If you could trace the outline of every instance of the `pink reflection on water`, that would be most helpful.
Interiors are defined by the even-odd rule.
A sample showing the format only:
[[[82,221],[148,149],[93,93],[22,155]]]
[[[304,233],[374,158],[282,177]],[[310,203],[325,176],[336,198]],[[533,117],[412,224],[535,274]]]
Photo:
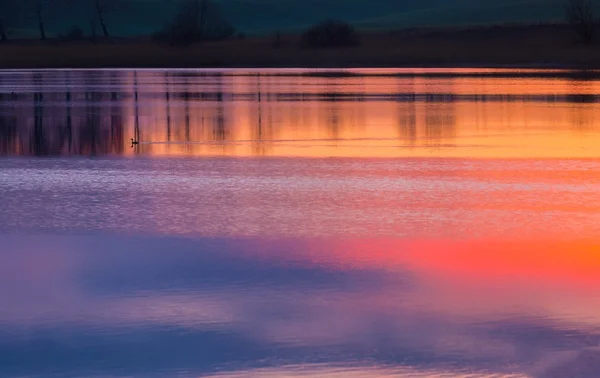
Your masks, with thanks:
[[[223,250],[223,260],[239,267],[259,259],[262,265],[281,271],[302,267],[331,274],[344,271],[356,280],[350,285],[330,283],[319,286],[286,286],[284,281],[266,286],[250,278],[233,286],[227,284],[234,279],[221,264],[222,283],[216,286],[182,281],[163,282],[166,289],[153,288],[151,281],[142,281],[138,289],[119,288],[103,293],[86,284],[86,274],[106,275],[107,285],[114,269],[134,274],[139,269],[151,272],[148,278],[161,276],[169,266],[169,253],[149,259],[144,251],[127,249],[127,239],[102,240],[92,237],[44,237],[32,238],[8,237],[8,243],[1,247],[1,287],[11,288],[0,295],[0,327],[9,329],[14,334],[41,327],[84,327],[114,332],[119,329],[172,326],[190,330],[210,330],[252,338],[258,342],[281,347],[353,347],[358,355],[392,347],[432,353],[442,356],[464,356],[476,360],[493,361],[498,365],[514,364],[513,373],[529,373],[531,368],[547,369],[550,351],[559,354],[563,361],[574,361],[593,347],[600,329],[599,265],[597,243],[580,241],[567,242],[433,241],[386,239],[365,239],[245,240],[232,250]],[[536,329],[544,329],[562,342],[569,340],[570,346],[548,344],[537,351]],[[109,247],[100,260],[88,253],[99,245]],[[200,246],[203,241],[189,242],[184,257],[198,254],[194,245]],[[521,359],[524,348],[535,352],[526,363]],[[215,263],[207,257],[206,264]],[[374,273],[365,277],[361,272]]]

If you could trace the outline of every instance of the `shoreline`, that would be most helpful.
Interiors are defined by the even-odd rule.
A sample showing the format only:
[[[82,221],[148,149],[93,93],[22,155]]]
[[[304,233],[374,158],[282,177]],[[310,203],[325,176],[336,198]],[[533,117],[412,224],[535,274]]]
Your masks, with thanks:
[[[176,63],[164,65],[148,63],[130,64],[125,61],[116,61],[110,64],[96,64],[92,63],[82,64],[48,64],[40,63],[38,59],[35,63],[21,62],[17,64],[4,64],[0,60],[0,72],[19,71],[93,71],[141,70],[156,71],[190,71],[195,70],[199,71],[244,70],[252,71],[269,70],[326,70],[330,71],[365,70],[412,70],[429,69],[452,70],[456,69],[475,70],[481,69],[498,70],[536,70],[567,71],[593,71],[600,70],[600,61],[577,63],[551,62],[537,63],[533,62],[521,63],[474,62],[462,63],[414,63],[392,62],[368,65],[345,63],[334,64],[318,63],[307,65],[292,65],[270,64],[253,65],[249,63],[227,64],[218,63],[210,64],[197,63],[181,64]],[[479,74],[465,73],[451,73],[452,76],[485,76],[504,75],[499,73],[483,73]],[[448,73],[407,73],[406,76],[444,76]],[[355,76],[402,76],[402,74],[392,73],[370,74],[359,73]],[[278,75],[279,76],[302,76],[298,74]],[[527,75],[524,71],[518,76]],[[545,76],[555,76],[549,73]],[[537,72],[534,76],[540,76]],[[510,72],[505,75],[512,75]]]
[[[49,65],[27,64],[16,66],[0,66],[0,72],[69,71],[119,71],[123,70],[140,71],[179,71],[186,72],[191,71],[211,73],[217,73],[221,76],[228,76],[227,71],[233,71],[232,76],[263,76],[296,77],[300,76],[311,77],[341,77],[345,76],[368,77],[577,77],[600,78],[600,62],[584,64],[545,63],[510,64],[486,63],[441,64],[383,65],[376,66],[370,65],[346,65],[342,64],[325,66],[326,65],[297,66],[263,65],[259,66],[241,65],[196,66],[192,65],[162,66],[148,64],[144,65],[128,65],[124,64],[108,65]],[[507,70],[503,72],[471,72],[478,70]],[[352,70],[358,71],[365,70],[378,70],[384,72],[352,72]],[[438,72],[414,72],[418,70],[438,70]],[[279,73],[271,72],[278,70],[299,72]],[[467,70],[467,72],[452,72],[452,70]],[[406,72],[393,72],[399,70],[406,70]],[[238,71],[250,71],[245,74]],[[272,71],[263,73],[259,71]]]
[[[215,65],[155,65],[151,64],[133,65],[122,64],[106,65],[51,65],[29,64],[0,66],[0,72],[19,71],[109,71],[127,70],[168,71],[218,71],[227,70],[242,71],[279,70],[300,71],[313,70],[334,71],[338,69],[340,73],[350,70],[431,70],[435,69],[446,70],[462,69],[471,70],[549,70],[553,71],[584,70],[593,71],[600,70],[600,62],[592,64],[536,63],[526,63],[500,64],[491,62],[489,63],[464,63],[442,64],[428,63],[404,64],[356,65],[343,64],[327,65],[294,65],[290,66],[276,65],[259,65],[255,66],[247,64]],[[356,76],[399,76],[403,74],[396,73],[357,73]],[[406,73],[411,76],[430,76],[438,73]],[[300,73],[295,74],[279,74],[275,76],[304,76]],[[481,73],[481,75],[489,76],[494,74]],[[466,73],[466,75],[473,76],[474,74]],[[446,75],[442,71],[439,75]]]
[[[174,47],[156,43],[148,38],[115,39],[109,42],[93,43],[89,41],[11,41],[0,44],[0,69],[111,69],[126,68],[149,69],[270,69],[274,68],[299,69],[356,69],[429,68],[452,69],[461,68],[484,69],[600,69],[600,43],[586,46],[578,43],[567,25],[533,25],[493,26],[476,28],[407,30],[360,34],[360,45],[355,47],[311,49],[300,47],[300,35],[284,35],[276,47],[272,37],[257,37],[201,43],[185,47]]]

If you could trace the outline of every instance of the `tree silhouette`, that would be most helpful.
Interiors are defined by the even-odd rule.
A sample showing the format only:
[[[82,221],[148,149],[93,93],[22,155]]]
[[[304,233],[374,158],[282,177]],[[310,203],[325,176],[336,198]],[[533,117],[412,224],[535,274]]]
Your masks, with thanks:
[[[64,0],[21,0],[16,7],[20,7],[20,12],[29,12],[33,10],[35,21],[37,25],[39,36],[41,40],[46,40],[48,35],[46,29],[49,13],[54,12],[59,12],[63,8],[65,4]]]
[[[42,90],[42,77],[39,73],[33,76],[33,80],[36,90],[33,94],[33,104],[34,126],[33,135],[30,144],[33,154],[37,156],[47,154],[45,133],[44,132],[44,94]]]
[[[101,31],[105,38],[110,38],[111,34],[109,31],[107,20],[109,14],[118,11],[126,9],[128,2],[123,0],[67,0],[68,6],[77,7],[79,10],[88,15],[88,17],[90,28],[90,36],[93,41],[96,37],[96,26],[99,25]]]
[[[93,5],[97,19],[104,35],[104,37],[109,38],[110,34],[107,27],[106,20],[106,14],[111,11],[114,11],[119,3],[118,1],[112,0],[93,0]]]
[[[39,31],[41,40],[45,40],[47,39],[45,27],[44,16],[46,7],[50,5],[51,0],[36,0],[35,7],[35,12]]]
[[[565,14],[566,20],[576,33],[584,44],[591,44],[594,36],[594,27],[596,20],[594,14],[594,7],[593,0],[566,0],[565,5]]]
[[[196,42],[210,40],[217,40],[231,37],[235,32],[235,30],[225,19],[217,6],[211,0],[185,0],[174,18],[157,36],[159,40],[164,40],[175,45],[188,45]]]
[[[345,22],[334,20],[330,20],[314,25],[304,32],[302,36],[302,43],[305,47],[316,48],[338,47],[355,46],[359,44],[359,38],[353,26]]]

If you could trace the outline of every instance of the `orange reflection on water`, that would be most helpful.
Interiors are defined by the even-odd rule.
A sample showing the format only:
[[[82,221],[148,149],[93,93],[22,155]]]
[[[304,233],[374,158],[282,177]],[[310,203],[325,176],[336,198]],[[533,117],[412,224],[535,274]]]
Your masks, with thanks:
[[[134,99],[127,103],[128,118],[127,131],[133,136],[138,129],[142,145],[130,152],[158,155],[188,155],[341,157],[481,157],[600,158],[600,108],[592,96],[600,91],[600,82],[573,79],[472,77],[443,78],[427,77],[352,77],[345,78],[225,76],[210,84],[195,84],[168,78],[162,89],[180,94],[147,100],[136,117]],[[213,97],[206,99],[197,98],[198,93],[213,93]]]
[[[429,309],[433,311],[469,317],[477,317],[486,314],[495,318],[512,317],[538,317],[551,320],[568,327],[600,330],[600,244],[597,240],[583,241],[565,241],[537,240],[508,242],[497,240],[462,241],[445,240],[354,239],[342,241],[323,241],[311,242],[296,253],[273,256],[262,255],[261,258],[293,261],[297,264],[326,267],[335,270],[360,270],[386,272],[410,277],[415,280],[416,289],[414,293],[398,292],[372,293],[368,301],[359,305],[379,306],[383,308],[395,307],[401,303]]]
[[[336,241],[324,248],[332,252],[325,255],[318,252],[310,256],[311,261],[333,262],[361,269],[389,269],[410,267],[418,271],[426,271],[432,274],[449,276],[494,279],[510,277],[545,282],[559,282],[576,285],[585,284],[600,286],[600,241],[551,241],[547,240],[527,241],[505,241],[489,239],[476,241],[436,240],[408,241],[389,239],[364,239],[347,242]],[[322,252],[323,247],[318,248]]]
[[[0,83],[0,153],[12,155],[98,154],[207,155],[245,156],[364,157],[598,158],[600,141],[600,83],[595,72],[588,75],[568,71],[502,70],[406,70],[357,70],[354,76],[315,76],[316,71],[270,70],[248,71],[181,71],[15,72],[3,74]],[[130,138],[139,139],[140,146],[131,149]]]

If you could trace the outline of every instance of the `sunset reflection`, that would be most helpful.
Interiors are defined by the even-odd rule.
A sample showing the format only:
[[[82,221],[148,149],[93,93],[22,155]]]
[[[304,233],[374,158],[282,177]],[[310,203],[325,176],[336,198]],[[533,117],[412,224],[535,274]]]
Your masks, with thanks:
[[[262,377],[374,377],[537,378],[594,377],[600,369],[600,101],[600,72],[484,70],[305,71],[283,70],[151,70],[129,71],[92,71],[0,72],[0,155],[0,206],[0,376],[147,376],[158,375],[221,378]]]
[[[418,291],[412,299],[441,312],[470,316],[486,314],[495,317],[512,316],[516,313],[535,315],[561,323],[568,327],[583,326],[591,331],[600,331],[599,297],[595,294],[600,292],[600,243],[596,241],[565,241],[548,239],[510,242],[486,239],[479,241],[437,240],[425,241],[385,239],[366,239],[345,241],[320,242],[284,255],[263,256],[268,259],[283,259],[313,266],[322,266],[333,269],[383,270],[391,273],[409,271],[417,277],[421,288],[427,292]],[[383,293],[378,297],[384,305],[390,300],[389,293]],[[496,295],[490,296],[490,291]]]
[[[152,102],[140,119],[143,145],[138,150],[142,153],[169,155],[187,154],[247,156],[258,155],[320,157],[399,157],[403,156],[466,157],[599,157],[600,125],[596,120],[600,108],[594,103],[577,103],[566,97],[572,92],[600,89],[599,84],[572,83],[568,80],[531,79],[413,78],[274,78],[234,77],[215,79],[216,98],[208,101],[187,98],[185,92],[175,109],[161,101]],[[164,123],[168,117],[172,128],[185,131],[183,135],[165,135]],[[195,93],[206,89],[184,83],[182,90]],[[222,93],[223,87],[231,92]],[[484,96],[499,95],[490,99]]]
[[[206,351],[208,359],[191,359],[190,370],[216,377],[303,376],[310,374],[335,377],[435,376],[462,377],[555,377],[559,369],[594,371],[597,367],[600,320],[596,310],[600,306],[598,244],[584,242],[530,243],[389,240],[195,239],[132,237],[29,237],[9,236],[0,248],[0,284],[13,289],[0,297],[0,332],[7,336],[0,344],[0,350],[13,358],[24,358],[29,351],[13,342],[24,330],[69,330],[85,334],[92,349],[109,353],[102,345],[102,334],[113,334],[111,345],[127,345],[152,354],[190,356],[190,346]],[[142,343],[146,334],[162,334],[171,344],[152,346]],[[143,362],[152,370],[168,368],[169,358]],[[44,342],[42,336],[33,331],[26,345]],[[31,271],[27,262],[30,258],[48,262]],[[280,357],[275,362],[267,358],[257,365],[256,359],[271,355],[275,349]],[[233,367],[221,351],[236,350]],[[201,343],[190,345],[190,337],[212,343],[209,348]],[[224,364],[227,368],[210,375],[216,366]],[[37,251],[42,244],[47,250],[43,253]],[[321,357],[328,363],[319,365]]]
[[[596,95],[600,90],[600,82],[592,77],[504,77],[466,76],[448,77],[426,76],[404,76],[401,71],[390,71],[388,76],[374,76],[366,76],[331,77],[280,75],[269,77],[269,73],[236,71],[216,74],[204,73],[148,71],[125,73],[106,71],[90,75],[66,72],[31,74],[29,80],[34,94],[3,94],[0,112],[0,154],[70,154],[93,155],[118,154],[228,156],[365,157],[585,158],[600,157],[600,100]],[[56,92],[52,83],[65,77],[71,83],[70,92]],[[493,75],[511,71],[491,70],[471,73]],[[101,80],[110,80],[113,86],[110,92],[100,85]],[[130,149],[130,138],[139,139],[140,145]]]

